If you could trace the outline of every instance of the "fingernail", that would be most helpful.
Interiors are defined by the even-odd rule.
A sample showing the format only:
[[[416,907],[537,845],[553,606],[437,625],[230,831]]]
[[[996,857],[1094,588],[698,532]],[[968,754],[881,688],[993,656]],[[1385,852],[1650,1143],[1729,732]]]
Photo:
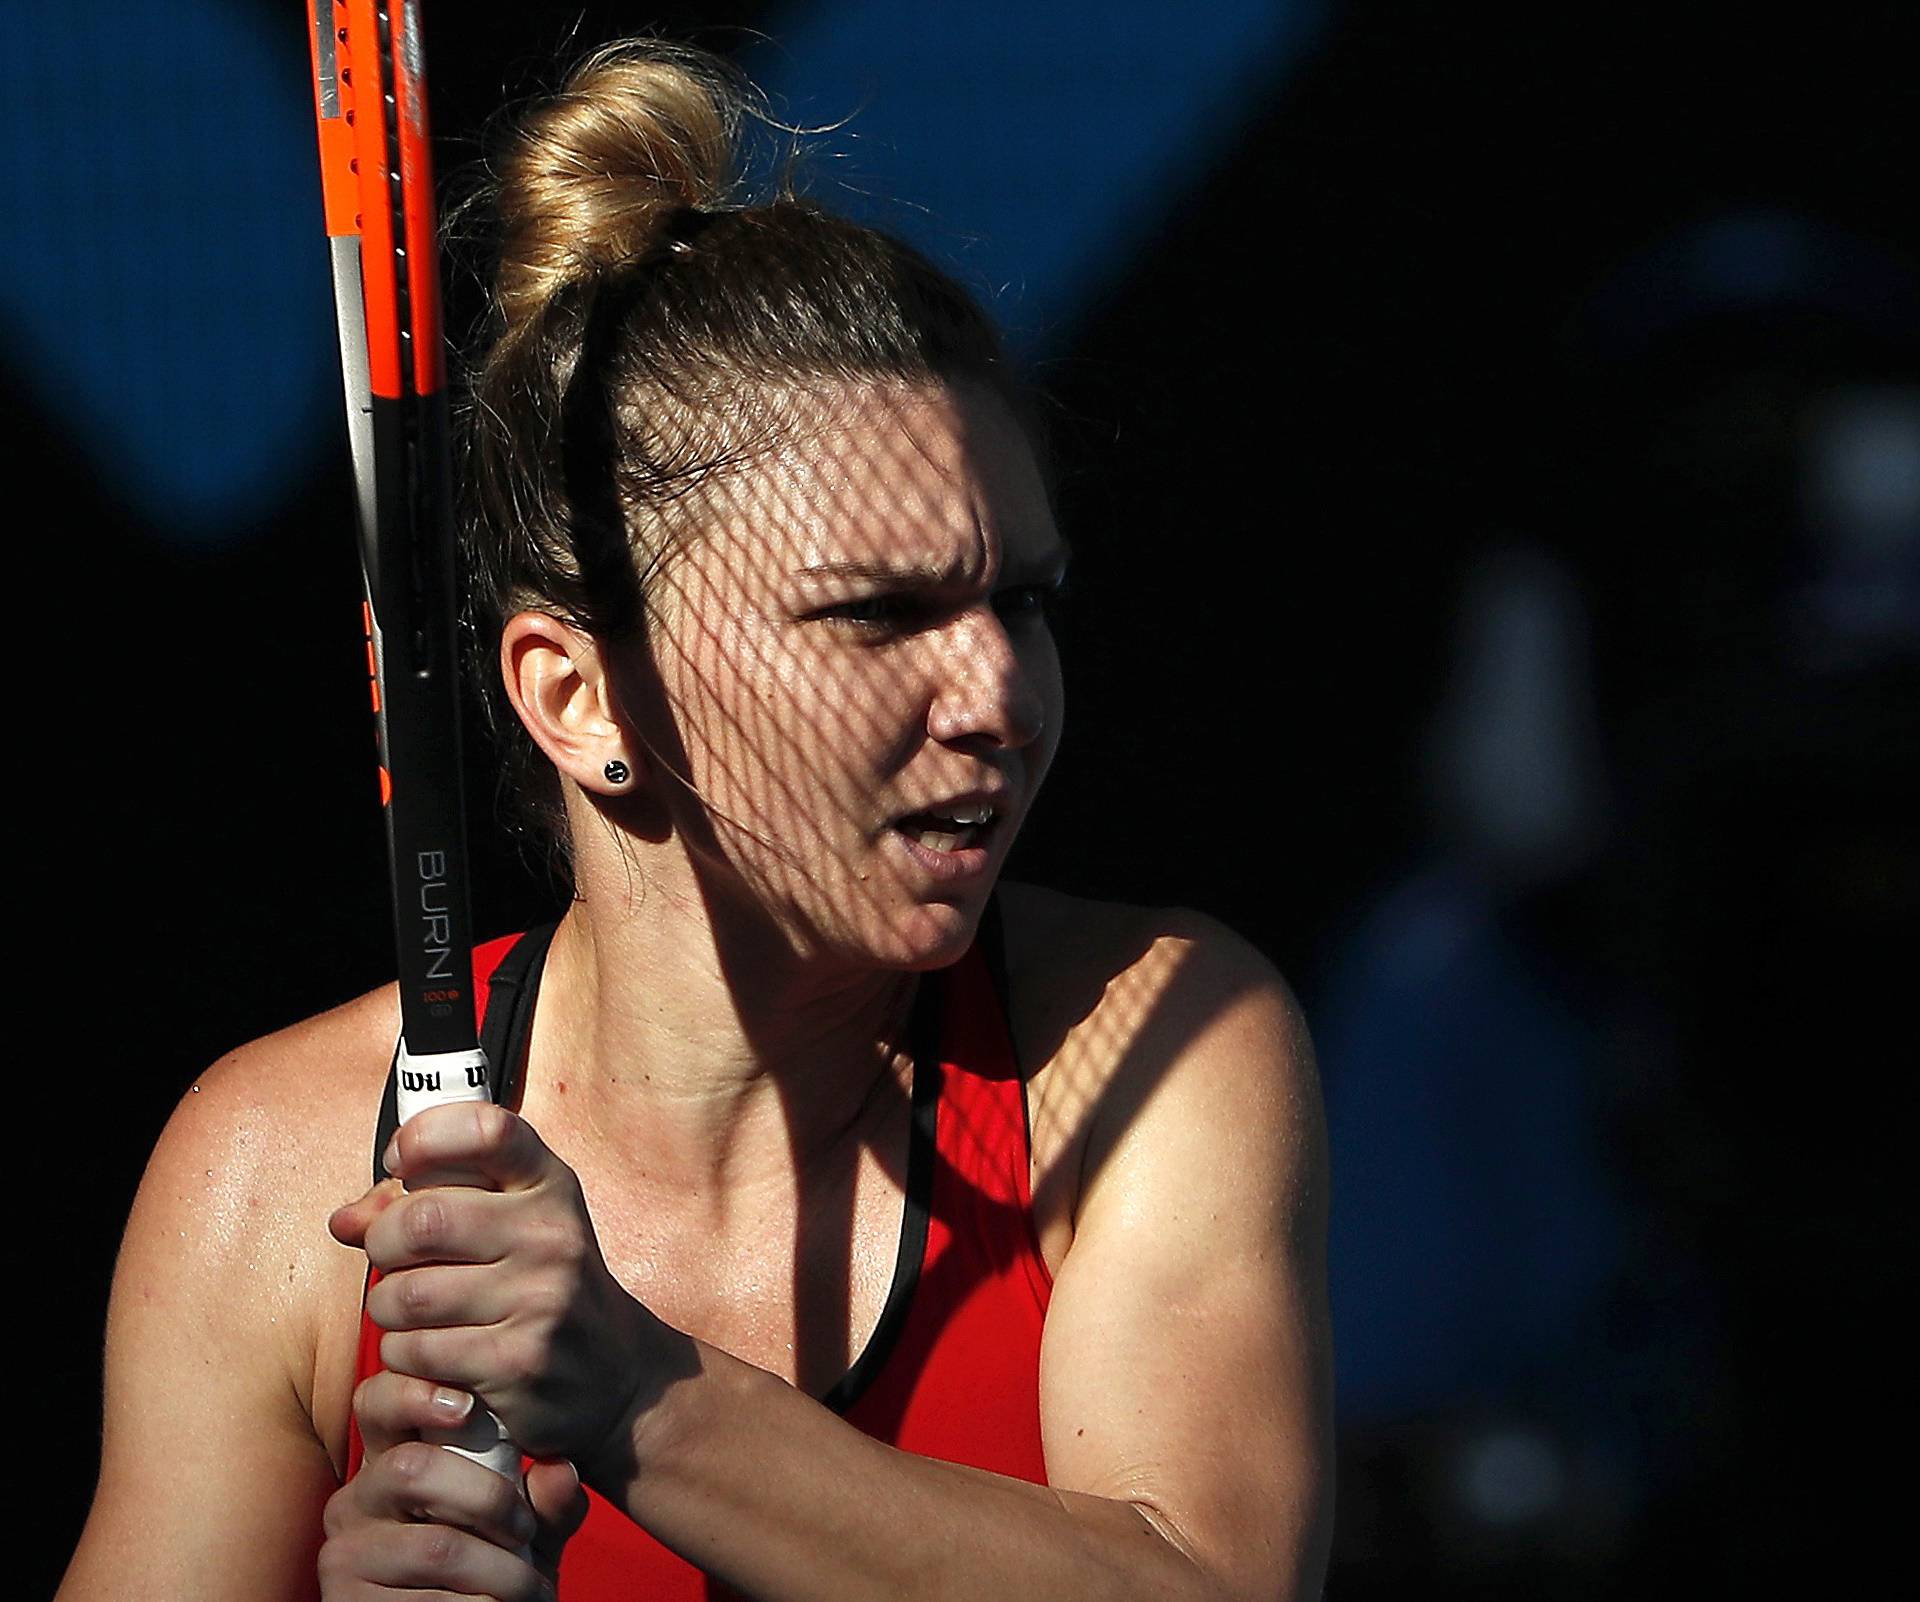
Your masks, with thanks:
[[[431,1399],[434,1408],[445,1412],[462,1421],[471,1412],[474,1402],[473,1396],[469,1393],[445,1387],[435,1387]]]
[[[387,1145],[382,1157],[382,1166],[388,1174],[396,1174],[399,1157],[398,1136],[397,1131]]]

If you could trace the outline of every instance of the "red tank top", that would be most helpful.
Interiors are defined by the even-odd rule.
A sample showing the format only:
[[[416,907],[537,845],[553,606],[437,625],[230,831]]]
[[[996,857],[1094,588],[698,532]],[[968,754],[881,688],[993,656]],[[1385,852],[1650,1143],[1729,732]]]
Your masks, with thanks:
[[[916,1016],[912,1127],[901,1243],[887,1304],[863,1354],[821,1401],[873,1438],[911,1452],[1045,1484],[1038,1404],[1039,1344],[1052,1284],[1033,1225],[1026,1102],[996,977],[997,928],[990,914],[981,939],[956,966],[924,979]],[[650,1602],[688,1602],[734,1595],[656,1540],[591,1491],[589,1518],[565,1550],[560,1580],[562,1602],[601,1602],[644,1596]],[[494,1061],[522,1062],[533,985],[518,990],[517,1030],[500,1039],[492,977],[520,936],[490,942],[474,952],[476,1006],[500,1048]],[[379,1329],[363,1316],[357,1374],[377,1370]],[[363,1448],[355,1429],[350,1438],[349,1476],[358,1469]]]

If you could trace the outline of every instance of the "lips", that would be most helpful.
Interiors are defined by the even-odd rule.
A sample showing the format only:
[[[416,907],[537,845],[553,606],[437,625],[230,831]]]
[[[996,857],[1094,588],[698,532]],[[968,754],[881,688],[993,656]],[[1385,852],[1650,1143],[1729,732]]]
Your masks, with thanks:
[[[991,830],[1000,815],[996,807],[986,802],[953,802],[906,815],[896,820],[893,827],[919,846],[938,853],[947,854],[974,846]]]

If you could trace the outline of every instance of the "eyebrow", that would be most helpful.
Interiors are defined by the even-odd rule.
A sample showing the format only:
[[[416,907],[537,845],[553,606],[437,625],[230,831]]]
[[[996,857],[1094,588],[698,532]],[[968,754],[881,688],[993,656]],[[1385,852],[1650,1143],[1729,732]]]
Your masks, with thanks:
[[[952,570],[928,564],[899,565],[865,560],[847,560],[813,564],[797,569],[796,576],[810,578],[851,578],[921,588],[935,588],[953,581]],[[1030,583],[1058,577],[1063,574],[1071,558],[1071,546],[1062,538],[1046,551],[1031,559],[1012,562],[1003,567],[1000,577],[1002,583]]]

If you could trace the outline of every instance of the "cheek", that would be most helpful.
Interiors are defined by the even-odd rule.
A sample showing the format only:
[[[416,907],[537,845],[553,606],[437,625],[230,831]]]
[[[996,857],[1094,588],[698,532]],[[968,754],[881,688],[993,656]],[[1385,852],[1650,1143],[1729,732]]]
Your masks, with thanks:
[[[792,720],[789,666],[762,635],[729,621],[703,635],[687,654],[685,674],[673,697],[689,758],[702,789],[712,796],[717,787],[739,788],[752,772],[778,767],[789,740],[782,738],[782,726]]]
[[[911,665],[849,646],[819,627],[778,625],[751,618],[729,621],[686,642],[680,681],[669,688],[694,781],[702,793],[731,814],[789,831],[794,814],[821,809],[864,817],[871,808],[871,788],[903,765],[917,745]]]
[[[769,744],[767,704],[775,698],[778,665],[718,593],[697,574],[685,575],[672,622],[660,628],[649,643],[667,720],[666,734],[695,790],[723,811],[737,807],[743,771],[763,761]]]

